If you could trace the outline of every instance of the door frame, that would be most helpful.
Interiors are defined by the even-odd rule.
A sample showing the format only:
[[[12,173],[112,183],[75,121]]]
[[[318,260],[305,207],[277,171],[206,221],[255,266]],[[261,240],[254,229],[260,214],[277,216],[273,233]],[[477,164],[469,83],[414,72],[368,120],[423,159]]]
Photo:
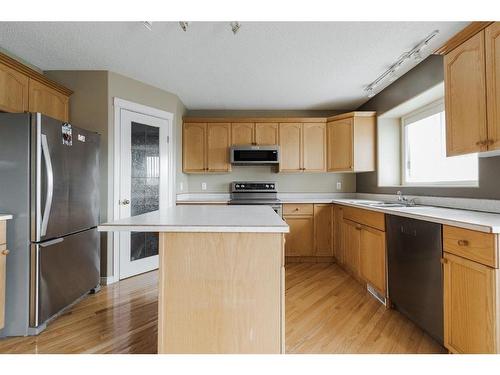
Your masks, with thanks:
[[[125,110],[149,116],[156,117],[169,122],[167,140],[169,146],[167,152],[168,162],[167,191],[167,207],[175,206],[176,169],[175,151],[176,145],[173,138],[174,126],[174,114],[166,111],[140,104],[116,97],[113,98],[114,114],[113,122],[109,122],[108,157],[108,221],[118,220],[119,214],[120,185],[121,141],[121,111]],[[113,265],[112,263],[113,274],[106,277],[106,283],[109,284],[119,281],[120,254],[119,250],[120,244],[118,232],[108,232],[107,243],[107,251],[112,253]]]

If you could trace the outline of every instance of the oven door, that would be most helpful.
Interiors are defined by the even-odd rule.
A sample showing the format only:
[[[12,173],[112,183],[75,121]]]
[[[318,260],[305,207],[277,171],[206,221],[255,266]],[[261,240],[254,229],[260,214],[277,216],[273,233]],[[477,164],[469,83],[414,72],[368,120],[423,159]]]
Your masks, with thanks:
[[[262,164],[266,165],[279,163],[279,146],[235,146],[231,147],[230,154],[230,160],[232,164],[239,165],[257,165]]]

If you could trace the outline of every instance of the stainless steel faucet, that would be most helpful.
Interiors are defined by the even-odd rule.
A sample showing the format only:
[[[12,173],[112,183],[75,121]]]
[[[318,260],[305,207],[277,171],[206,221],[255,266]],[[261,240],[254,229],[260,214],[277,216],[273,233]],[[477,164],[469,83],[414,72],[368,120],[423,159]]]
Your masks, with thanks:
[[[415,199],[409,199],[403,195],[402,191],[397,191],[398,199],[397,197],[398,202],[405,205],[406,206],[416,206]]]

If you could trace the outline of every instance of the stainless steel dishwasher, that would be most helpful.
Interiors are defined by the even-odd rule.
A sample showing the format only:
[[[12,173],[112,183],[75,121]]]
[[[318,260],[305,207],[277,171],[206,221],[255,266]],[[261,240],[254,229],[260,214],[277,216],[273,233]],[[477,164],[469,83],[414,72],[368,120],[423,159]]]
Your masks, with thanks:
[[[443,345],[444,332],[443,323],[443,281],[441,261],[442,255],[442,226],[439,224],[392,215],[386,215],[388,262],[388,273],[389,299],[393,306]]]

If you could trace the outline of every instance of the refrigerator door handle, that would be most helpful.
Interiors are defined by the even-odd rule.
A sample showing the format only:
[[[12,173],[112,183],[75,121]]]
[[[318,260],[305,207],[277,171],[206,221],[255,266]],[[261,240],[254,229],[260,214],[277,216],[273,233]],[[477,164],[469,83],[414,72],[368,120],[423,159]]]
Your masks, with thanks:
[[[46,235],[47,228],[50,215],[51,205],[52,207],[53,191],[54,187],[53,182],[53,171],[47,139],[46,135],[42,133],[41,140],[42,151],[44,158],[45,163],[47,178],[47,188],[45,206],[42,218],[41,227],[41,232],[40,236],[42,237]]]

